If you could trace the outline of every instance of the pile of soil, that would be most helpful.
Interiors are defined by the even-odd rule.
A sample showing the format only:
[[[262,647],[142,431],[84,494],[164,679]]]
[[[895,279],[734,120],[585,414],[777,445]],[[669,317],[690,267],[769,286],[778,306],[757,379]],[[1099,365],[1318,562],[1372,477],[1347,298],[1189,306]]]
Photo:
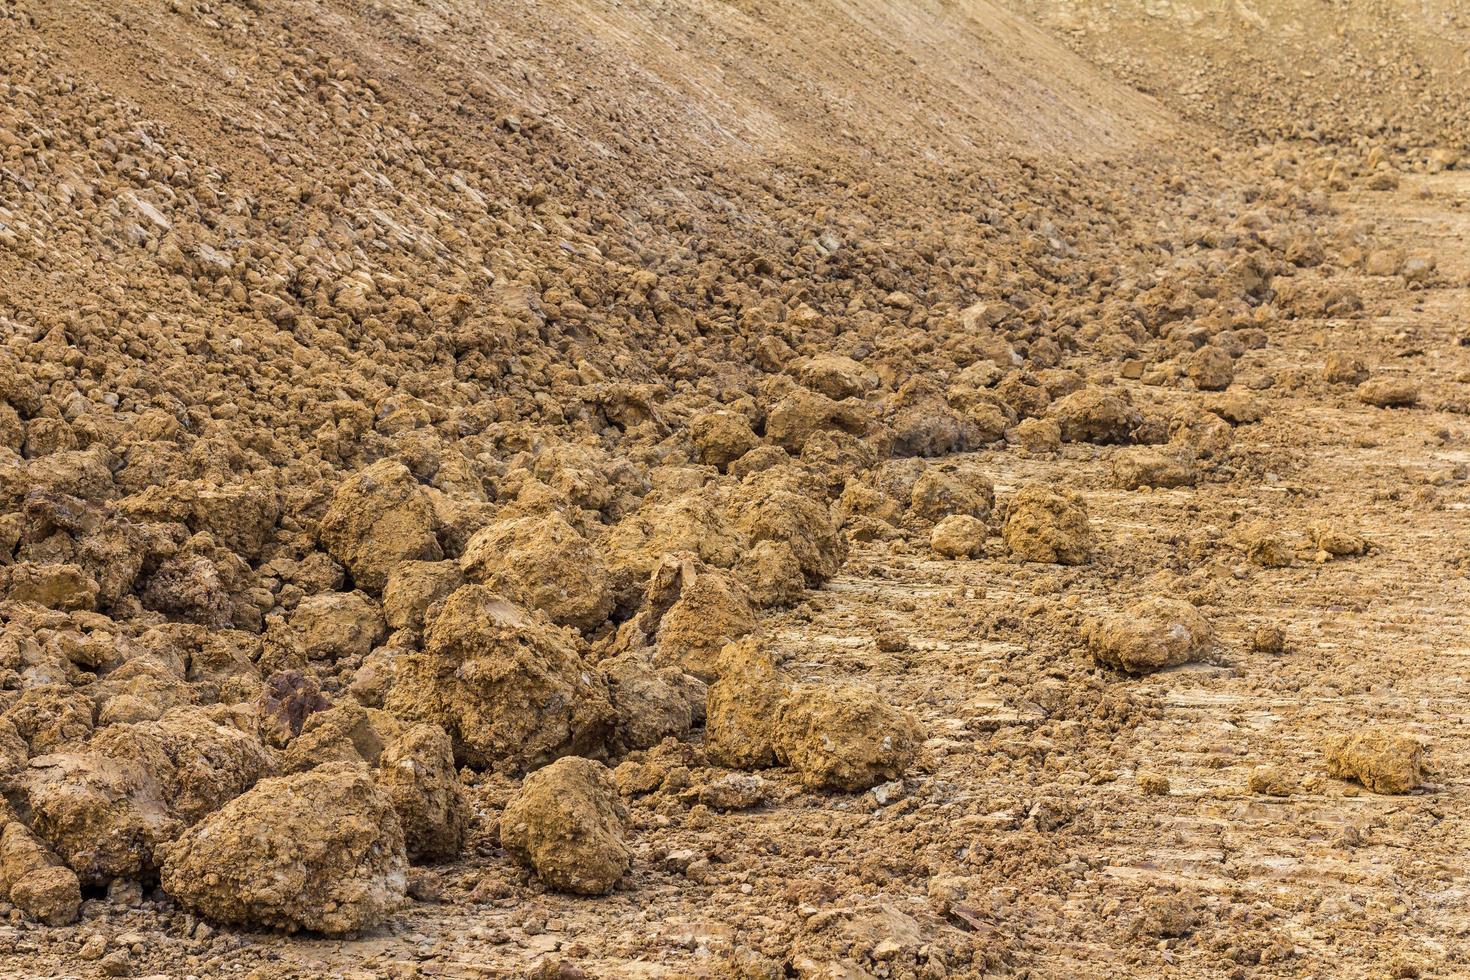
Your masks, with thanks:
[[[1290,397],[1400,414],[1447,396],[1368,367],[1348,337],[1324,370],[1286,370],[1304,324],[1362,318],[1366,276],[1407,294],[1458,286],[1463,273],[1343,215],[1337,193],[1384,194],[1425,165],[1422,142],[1318,140],[1259,147],[1128,88],[1023,19],[987,2],[467,4],[12,0],[0,8],[0,906],[16,974],[457,975],[467,956],[497,976],[933,977],[1048,969],[1026,900],[1060,901],[1064,874],[1099,870],[1076,791],[1117,782],[1092,755],[1164,711],[1137,675],[1217,670],[1234,634],[1208,606],[1250,575],[1370,555],[1371,542],[1327,520],[1302,539],[1245,508],[1176,528],[1171,566],[1119,546],[1111,497],[1256,489],[1306,465],[1270,442],[1270,399]],[[1321,770],[1400,796],[1428,779],[1419,741],[1387,730],[1371,745],[1342,743]],[[1116,950],[1165,954],[1230,915],[1153,892]],[[1014,595],[955,583],[947,607],[878,606],[874,590],[920,567],[944,581],[1004,568]],[[1202,969],[1267,965],[1291,955],[1274,940],[1193,950]],[[982,640],[1023,650],[1009,666],[978,657],[954,677],[927,658]],[[1015,798],[977,799],[964,780],[1015,763]],[[860,628],[861,663],[830,651],[832,630]],[[1310,85],[1260,111],[1312,110]],[[1169,797],[1168,779],[1139,775],[1150,797]]]

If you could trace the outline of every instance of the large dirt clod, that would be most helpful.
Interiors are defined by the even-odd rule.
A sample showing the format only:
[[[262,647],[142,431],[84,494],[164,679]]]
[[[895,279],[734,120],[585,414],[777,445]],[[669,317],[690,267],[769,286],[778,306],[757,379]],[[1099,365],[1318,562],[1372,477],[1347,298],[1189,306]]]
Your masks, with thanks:
[[[534,870],[539,879],[555,890],[585,895],[607,894],[621,880],[631,864],[632,852],[625,841],[627,814],[609,770],[598,762],[569,756],[527,776],[518,793],[507,805],[501,817],[501,842],[516,859]]]
[[[349,763],[331,763],[306,772],[266,779],[164,848],[161,885],[173,899],[213,921],[294,931],[304,929],[331,935],[362,931],[382,921],[401,905],[408,883],[403,832],[389,795],[377,786],[365,766]]]
[[[481,585],[466,585],[449,596],[426,632],[423,651],[406,652],[399,658],[393,686],[384,700],[385,709],[403,718],[437,724],[450,732],[457,761],[479,768],[532,769],[567,754],[600,752],[612,725],[613,714],[603,677],[584,663],[575,636]]]

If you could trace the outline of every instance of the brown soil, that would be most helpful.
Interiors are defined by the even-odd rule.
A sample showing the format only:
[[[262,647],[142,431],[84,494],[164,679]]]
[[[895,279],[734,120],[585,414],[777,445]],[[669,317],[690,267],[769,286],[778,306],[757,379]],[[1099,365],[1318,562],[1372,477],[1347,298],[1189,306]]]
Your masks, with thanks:
[[[1470,230],[1464,14],[1455,4],[818,0],[536,3],[0,0],[0,977],[218,977],[1454,977],[1465,973],[1466,737],[1459,722],[1470,500]]]

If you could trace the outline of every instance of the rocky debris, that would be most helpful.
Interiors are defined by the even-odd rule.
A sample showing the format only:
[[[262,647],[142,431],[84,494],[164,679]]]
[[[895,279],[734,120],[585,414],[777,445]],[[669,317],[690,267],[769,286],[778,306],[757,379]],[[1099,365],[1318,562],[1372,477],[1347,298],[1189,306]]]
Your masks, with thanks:
[[[1146,796],[1168,796],[1171,790],[1171,784],[1168,778],[1159,773],[1151,772],[1140,772],[1136,780],[1141,793]]]
[[[1018,490],[1009,500],[1003,531],[1005,541],[1012,554],[1024,561],[1070,565],[1084,563],[1090,558],[1094,541],[1084,501],[1078,493],[1030,484]]]
[[[384,920],[400,906],[406,893],[407,867],[403,832],[389,794],[375,784],[366,766],[350,763],[330,763],[306,772],[266,779],[164,847],[160,883],[177,902],[215,922],[318,932],[330,935],[359,932]]]
[[[930,535],[930,546],[936,554],[951,559],[979,557],[983,552],[985,542],[989,534],[989,528],[983,521],[966,514],[955,514],[944,518],[936,525]]]
[[[812,684],[792,686],[784,694],[778,708],[773,741],[777,759],[793,768],[810,789],[860,791],[904,775],[916,759],[925,735],[914,714],[890,704],[876,690],[850,685]]]
[[[357,586],[380,593],[396,563],[407,560],[437,561],[443,556],[436,533],[438,523],[427,495],[404,464],[384,459],[347,478],[335,491],[318,530],[322,546],[349,570]]]
[[[602,624],[613,609],[613,597],[605,567],[585,537],[556,512],[545,515],[495,522],[476,533],[467,544],[460,562],[466,579],[486,586],[519,604],[542,611],[554,623],[589,632]]]
[[[52,926],[68,925],[76,920],[81,903],[80,885],[76,874],[68,868],[18,820],[10,820],[0,831],[0,896],[36,920]]]
[[[383,702],[386,709],[401,718],[440,725],[451,734],[456,760],[471,767],[524,770],[543,765],[562,755],[600,752],[612,727],[613,714],[604,679],[584,662],[576,636],[480,585],[467,585],[451,593],[426,631],[422,650],[404,651],[397,661],[394,682]]]
[[[1356,392],[1357,399],[1364,404],[1380,408],[1411,407],[1417,404],[1419,399],[1418,387],[1410,381],[1390,378],[1371,378],[1358,385]]]
[[[1091,654],[1099,664],[1133,673],[1147,673],[1203,658],[1211,653],[1214,643],[1214,631],[1204,617],[1192,604],[1178,599],[1155,597],[1135,603],[1123,611],[1090,624],[1084,633]]]
[[[1376,794],[1402,794],[1410,792],[1423,781],[1423,744],[1410,736],[1380,728],[1371,728],[1334,738],[1326,746],[1327,772],[1332,777],[1356,781]]]
[[[1142,447],[1136,447],[1120,453],[1114,458],[1112,466],[1112,477],[1114,485],[1121,489],[1133,490],[1145,487],[1158,488],[1177,488],[1194,486],[1198,477],[1197,468],[1194,462],[1188,455]]]
[[[629,870],[633,854],[626,841],[628,815],[609,770],[599,763],[585,758],[565,757],[529,775],[500,816],[500,840],[507,851],[552,889],[583,895],[597,895],[609,893]]]

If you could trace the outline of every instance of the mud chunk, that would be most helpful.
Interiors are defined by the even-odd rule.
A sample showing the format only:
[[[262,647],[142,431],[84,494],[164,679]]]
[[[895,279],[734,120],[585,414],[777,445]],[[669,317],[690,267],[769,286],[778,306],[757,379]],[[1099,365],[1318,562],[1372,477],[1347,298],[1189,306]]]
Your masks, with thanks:
[[[1112,475],[1114,485],[1121,489],[1137,489],[1142,487],[1171,488],[1194,486],[1197,476],[1196,469],[1192,461],[1184,455],[1139,447],[1122,452],[1113,460]]]
[[[78,565],[69,563],[55,564],[38,564],[27,561],[0,568],[0,593],[11,601],[30,602],[61,611],[90,610],[96,608],[99,586],[95,579]]]
[[[1288,773],[1279,767],[1268,765],[1260,765],[1253,768],[1248,776],[1247,787],[1251,793],[1276,797],[1289,797],[1295,792],[1296,782]]]
[[[755,615],[738,583],[728,573],[706,566],[691,555],[669,555],[653,574],[646,594],[648,607],[632,624],[651,634],[655,663],[661,666],[673,666],[701,678],[712,678],[715,660],[725,645],[749,633],[755,626]]]
[[[395,566],[388,576],[383,595],[383,610],[388,626],[394,630],[423,628],[425,614],[430,606],[442,600],[463,584],[463,575],[458,564],[451,561],[430,562],[420,561],[404,561]]]
[[[756,475],[742,484],[732,504],[732,523],[754,544],[761,541],[785,542],[791,549],[810,583],[821,583],[836,574],[847,557],[847,541],[840,533],[824,500],[819,496],[814,499],[813,489],[800,483],[782,471],[772,470]]]
[[[806,580],[800,563],[788,542],[763,540],[758,542],[742,556],[734,571],[735,577],[744,588],[754,605],[764,608],[791,606],[800,601],[806,589]]]
[[[893,706],[874,689],[845,685],[800,685],[787,690],[780,703],[774,742],[777,758],[797,771],[805,785],[814,789],[859,791],[902,776],[917,757],[924,735],[919,722],[911,713]]]
[[[717,410],[696,415],[690,418],[689,426],[690,436],[694,446],[696,460],[701,463],[714,466],[722,472],[726,471],[729,465],[760,445],[760,439],[754,432],[747,417],[740,413],[727,410]]]
[[[1057,452],[1062,444],[1060,423],[1055,419],[1032,418],[1021,421],[1013,430],[1016,444],[1028,453],[1039,454]]]
[[[972,467],[941,465],[927,467],[914,483],[910,498],[909,514],[924,520],[937,521],[952,515],[965,515],[984,521],[989,517],[994,501],[994,491],[991,482]]]
[[[598,895],[610,892],[631,866],[632,852],[625,841],[627,814],[610,771],[599,763],[585,758],[569,757],[557,761],[527,776],[520,790],[507,805],[501,816],[501,842],[515,859],[534,870],[539,879],[555,890],[586,895]]]
[[[1289,567],[1295,559],[1295,552],[1289,541],[1274,527],[1266,521],[1257,521],[1248,524],[1239,530],[1237,537],[1249,561],[1264,568],[1280,568]]]
[[[1335,351],[1327,354],[1323,370],[1323,379],[1329,383],[1337,383],[1359,385],[1370,377],[1370,370],[1361,358],[1353,354]]]
[[[1093,546],[1093,538],[1085,505],[1080,495],[1039,485],[1029,485],[1020,489],[1010,500],[1003,532],[1006,543],[1012,553],[1021,560],[1057,564],[1081,564],[1089,559]]]
[[[1184,368],[1187,375],[1195,384],[1197,388],[1203,391],[1218,391],[1227,388],[1234,379],[1234,361],[1227,352],[1212,344],[1207,344],[1186,357],[1184,361]]]
[[[1084,633],[1091,653],[1099,664],[1133,673],[1148,673],[1179,664],[1194,661],[1208,655],[1214,643],[1214,631],[1201,613],[1190,603],[1176,599],[1153,597],[1134,604],[1121,613],[1107,617],[1088,626]]]
[[[1258,652],[1273,654],[1279,654],[1285,651],[1286,645],[1285,636],[1280,628],[1268,626],[1262,626],[1255,629],[1251,636],[1252,649]]]
[[[407,869],[403,834],[389,795],[375,784],[365,766],[337,762],[302,773],[266,779],[163,848],[162,888],[180,903],[213,921],[335,934],[358,931],[375,925],[399,908],[406,891]]]
[[[452,859],[462,848],[469,823],[469,808],[455,768],[451,740],[443,730],[435,726],[419,724],[387,742],[378,759],[377,782],[388,794],[403,831],[408,860],[438,861]]]
[[[301,732],[308,716],[328,709],[332,704],[321,692],[316,681],[296,671],[277,671],[269,676],[263,684],[254,704],[257,728],[262,742],[281,749]]]
[[[776,713],[786,685],[765,639],[758,636],[748,636],[722,650],[717,662],[717,679],[709,686],[706,719],[706,750],[711,761],[717,765],[740,769],[766,768],[775,765],[774,729]]]
[[[859,396],[878,387],[878,376],[853,359],[842,355],[822,354],[814,357],[802,368],[799,377],[803,385],[832,399],[838,400]]]
[[[612,711],[603,679],[583,663],[574,635],[482,586],[469,584],[452,593],[426,632],[423,651],[405,651],[398,661],[394,684],[383,701],[386,709],[402,718],[438,724],[451,733],[457,761],[476,767],[497,767],[510,770],[534,768],[567,753],[593,753],[601,748],[611,727]]]
[[[1326,750],[1328,774],[1332,777],[1357,781],[1376,794],[1405,794],[1423,782],[1422,745],[1416,738],[1377,728],[1337,737],[1328,743]]]
[[[1372,378],[1358,385],[1356,393],[1358,400],[1368,405],[1382,408],[1414,406],[1418,402],[1419,394],[1417,386],[1406,380],[1387,378]]]
[[[771,407],[766,419],[766,436],[773,444],[798,454],[816,432],[833,429],[860,435],[869,427],[870,421],[866,408],[862,404],[854,402],[840,402],[814,391],[796,388]]]
[[[1058,423],[1062,440],[1066,442],[1121,443],[1130,441],[1134,428],[1143,420],[1135,408],[1118,392],[1090,386],[1071,394],[1050,405],[1049,414]]]
[[[334,662],[340,659],[365,657],[384,637],[386,629],[381,608],[362,591],[325,593],[304,598],[290,614],[289,623],[298,635],[303,653],[309,658]]]
[[[484,585],[520,604],[543,611],[554,623],[586,631],[601,625],[614,607],[606,569],[586,538],[557,512],[543,515],[497,522],[477,532],[468,542],[460,564],[467,579]]]
[[[694,726],[703,720],[707,690],[704,681],[675,667],[658,667],[645,653],[631,652],[602,662],[601,667],[608,681],[611,697],[617,716],[616,740],[621,751],[653,748],[666,738],[687,739]]]
[[[66,925],[76,921],[81,901],[80,886],[77,875],[67,867],[18,820],[11,820],[0,832],[0,894],[32,918],[51,926]]]
[[[1313,524],[1309,529],[1313,542],[1319,551],[1333,557],[1351,557],[1366,554],[1370,544],[1360,535],[1329,521],[1322,521]]]
[[[322,546],[348,568],[358,586],[373,591],[381,591],[392,568],[401,560],[438,560],[443,556],[436,535],[434,512],[426,494],[405,466],[392,460],[381,460],[345,480],[335,491],[318,531]]]
[[[934,528],[930,536],[930,545],[933,551],[940,556],[953,559],[977,557],[983,553],[984,545],[990,531],[985,522],[966,514],[954,514],[941,520]]]

